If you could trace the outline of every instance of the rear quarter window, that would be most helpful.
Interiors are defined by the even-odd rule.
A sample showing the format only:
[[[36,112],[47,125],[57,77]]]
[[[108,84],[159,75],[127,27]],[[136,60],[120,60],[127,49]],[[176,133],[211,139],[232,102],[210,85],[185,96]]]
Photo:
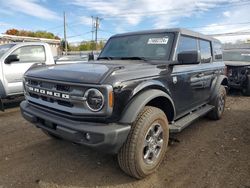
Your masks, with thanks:
[[[200,49],[201,57],[201,63],[209,63],[212,61],[212,57],[211,42],[209,41],[203,40],[199,40]]]
[[[213,43],[213,47],[214,57],[215,61],[221,61],[223,56],[222,53],[222,47],[221,43],[217,42],[215,42]]]

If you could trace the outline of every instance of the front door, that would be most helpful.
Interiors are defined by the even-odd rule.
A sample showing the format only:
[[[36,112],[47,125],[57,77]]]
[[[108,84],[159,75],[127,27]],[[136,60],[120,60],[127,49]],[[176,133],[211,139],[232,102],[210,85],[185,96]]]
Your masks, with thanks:
[[[31,45],[33,46],[27,46],[19,47],[9,54],[12,55],[17,55],[19,60],[9,63],[10,64],[3,63],[3,66],[4,80],[7,87],[6,92],[7,95],[17,94],[22,93],[23,89],[22,82],[24,73],[34,64],[37,63],[41,63],[45,62],[45,51],[43,46],[35,45],[36,46]]]

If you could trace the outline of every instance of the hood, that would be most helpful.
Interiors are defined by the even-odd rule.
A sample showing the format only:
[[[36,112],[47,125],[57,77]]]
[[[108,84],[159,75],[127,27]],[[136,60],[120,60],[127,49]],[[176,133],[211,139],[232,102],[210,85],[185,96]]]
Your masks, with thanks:
[[[91,84],[97,84],[108,83],[112,84],[112,82],[128,80],[132,79],[136,79],[144,77],[148,77],[158,75],[162,72],[162,68],[158,68],[158,66],[142,61],[132,60],[134,61],[121,60],[123,61],[100,61],[84,63],[65,64],[50,66],[39,67],[31,69],[26,72],[25,76],[45,79],[62,81],[69,82]]]
[[[224,61],[225,65],[230,66],[250,66],[250,62],[244,61]]]
[[[81,83],[91,83],[95,84],[100,83],[100,82],[103,78],[114,70],[119,68],[121,66],[107,64],[101,63],[103,64],[97,63],[75,63],[73,64],[66,64],[56,65],[50,66],[36,67],[27,71],[25,75],[25,76],[53,80],[72,82]]]

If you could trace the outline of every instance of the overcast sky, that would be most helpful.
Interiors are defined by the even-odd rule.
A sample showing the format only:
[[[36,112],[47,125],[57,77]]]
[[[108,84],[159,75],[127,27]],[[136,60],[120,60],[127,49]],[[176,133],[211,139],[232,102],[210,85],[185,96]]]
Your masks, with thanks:
[[[91,40],[91,16],[98,16],[102,19],[100,23],[100,29],[98,37],[101,39],[106,39],[112,35],[118,33],[149,29],[179,27],[187,28],[207,34],[212,34],[245,31],[250,31],[250,0],[104,0],[52,0],[0,0],[0,33],[5,32],[8,28],[13,28],[31,30],[47,30],[63,38],[63,11],[65,11],[67,16],[68,33],[69,41]],[[229,41],[247,37],[250,38],[250,36],[243,36],[239,37],[226,37],[220,38],[225,41]]]

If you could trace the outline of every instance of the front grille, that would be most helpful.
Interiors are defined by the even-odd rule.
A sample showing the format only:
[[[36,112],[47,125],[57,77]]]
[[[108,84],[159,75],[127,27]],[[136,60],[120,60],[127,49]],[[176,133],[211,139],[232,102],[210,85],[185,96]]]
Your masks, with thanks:
[[[66,85],[58,84],[56,84],[56,90],[58,91],[69,92],[70,90],[70,86]]]
[[[108,107],[108,102],[106,102],[101,110],[97,112],[94,112],[89,109],[86,102],[86,97],[84,97],[87,90],[91,88],[97,88],[104,96],[104,101],[108,101],[108,97],[110,92],[112,92],[112,87],[108,85],[94,85],[90,84],[70,83],[58,81],[51,80],[41,79],[30,77],[25,77],[24,84],[25,93],[26,99],[29,103],[37,107],[51,112],[60,114],[65,115],[71,115],[78,118],[80,117],[85,118],[102,117],[106,116],[110,116],[112,112],[112,108]]]
[[[36,99],[40,99],[43,101],[50,103],[57,103],[58,105],[73,108],[75,104],[75,103],[70,100],[73,91],[76,95],[83,96],[83,89],[68,85],[59,83],[55,83],[47,81],[43,81],[27,78],[26,77],[25,83],[26,93],[31,97]]]

